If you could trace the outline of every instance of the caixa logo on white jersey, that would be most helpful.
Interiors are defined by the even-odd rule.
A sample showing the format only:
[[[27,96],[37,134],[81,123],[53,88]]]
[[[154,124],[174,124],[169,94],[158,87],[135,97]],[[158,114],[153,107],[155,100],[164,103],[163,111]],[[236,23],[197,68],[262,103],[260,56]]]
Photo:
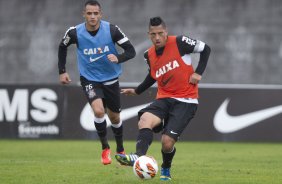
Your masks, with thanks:
[[[34,138],[46,135],[59,135],[59,127],[54,124],[54,120],[58,117],[58,108],[57,101],[58,97],[55,91],[51,89],[45,88],[41,88],[33,90],[27,89],[16,89],[12,90],[4,89],[0,89],[0,123],[3,124],[18,124],[18,133],[19,137],[34,137]]]

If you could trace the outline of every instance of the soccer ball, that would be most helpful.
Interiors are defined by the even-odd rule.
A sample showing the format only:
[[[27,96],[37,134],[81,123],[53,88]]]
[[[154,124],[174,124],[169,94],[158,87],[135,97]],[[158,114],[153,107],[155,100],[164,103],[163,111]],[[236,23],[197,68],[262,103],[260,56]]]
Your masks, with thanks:
[[[144,156],[139,157],[135,162],[133,166],[133,171],[136,176],[141,179],[148,180],[146,179],[151,179],[155,177],[158,171],[158,165],[156,161],[153,157],[144,155]]]

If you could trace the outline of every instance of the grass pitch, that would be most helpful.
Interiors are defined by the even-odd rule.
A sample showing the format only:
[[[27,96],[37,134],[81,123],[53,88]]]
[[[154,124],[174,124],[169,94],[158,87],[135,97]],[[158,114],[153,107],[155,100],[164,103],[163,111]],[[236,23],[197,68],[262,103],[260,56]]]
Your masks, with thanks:
[[[0,183],[3,184],[104,184],[113,184],[156,183],[164,183],[159,181],[159,173],[153,180],[143,181],[134,176],[133,172],[131,167],[121,166],[116,162],[112,153],[112,164],[105,166],[100,163],[101,145],[96,141],[74,141],[42,140],[38,141],[30,140],[0,140]],[[282,184],[282,144],[250,143],[227,143],[193,142],[178,142],[176,145],[177,150],[171,171],[172,179],[169,183],[192,184]],[[153,142],[149,150],[148,155],[153,155],[158,162],[159,168],[161,163],[160,142]],[[135,142],[125,142],[126,149],[127,153],[135,150]],[[114,142],[110,142],[113,152],[115,148]]]

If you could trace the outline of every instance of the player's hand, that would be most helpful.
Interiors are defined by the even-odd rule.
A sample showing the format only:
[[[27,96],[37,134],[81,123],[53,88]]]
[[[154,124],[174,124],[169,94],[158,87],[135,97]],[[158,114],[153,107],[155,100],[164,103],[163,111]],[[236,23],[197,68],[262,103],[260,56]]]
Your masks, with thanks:
[[[114,63],[118,63],[118,59],[114,54],[111,54],[107,55],[108,60],[109,60]]]
[[[194,73],[190,76],[189,83],[194,85],[198,84],[202,77],[202,76],[196,73]]]
[[[128,96],[133,96],[137,95],[135,91],[135,89],[129,88],[127,89],[121,89],[121,94],[130,95]]]
[[[71,80],[69,76],[68,73],[62,73],[64,74],[60,74],[59,77],[60,83],[64,84],[68,84],[72,81]]]

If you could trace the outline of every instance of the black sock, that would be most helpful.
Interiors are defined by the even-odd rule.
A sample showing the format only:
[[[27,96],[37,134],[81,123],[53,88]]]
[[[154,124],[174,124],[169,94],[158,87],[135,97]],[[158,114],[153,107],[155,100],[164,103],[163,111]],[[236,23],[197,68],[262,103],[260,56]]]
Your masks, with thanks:
[[[116,150],[117,152],[121,152],[124,151],[123,142],[123,125],[119,126],[121,127],[116,128],[112,126],[111,126],[113,133],[114,134],[117,146]]]
[[[136,149],[136,154],[139,156],[146,155],[147,151],[149,147],[152,142],[153,138],[153,132],[152,130],[148,128],[144,128],[139,130],[139,134],[137,138]]]
[[[102,123],[98,123],[94,122],[97,132],[98,135],[100,139],[100,141],[102,145],[102,149],[110,148],[106,135],[107,135],[106,121],[105,119]]]
[[[172,161],[176,151],[176,150],[175,146],[172,151],[168,153],[164,153],[163,150],[161,151],[162,153],[163,162],[161,166],[163,168],[170,168],[171,166]]]

